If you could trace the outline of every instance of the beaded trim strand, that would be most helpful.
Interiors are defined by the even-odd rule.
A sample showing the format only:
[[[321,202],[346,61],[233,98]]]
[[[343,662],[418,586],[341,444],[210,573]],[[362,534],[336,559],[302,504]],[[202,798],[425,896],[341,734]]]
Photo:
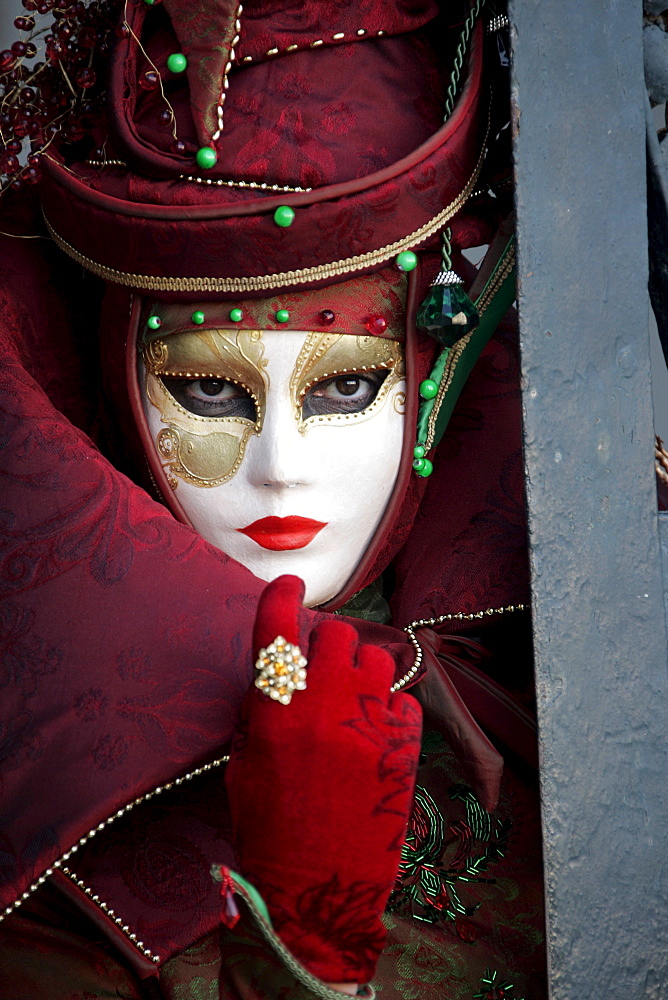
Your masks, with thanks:
[[[160,956],[154,954],[145,946],[143,942],[137,939],[137,934],[132,931],[129,925],[123,923],[122,918],[118,917],[110,906],[100,899],[98,895],[94,894],[91,888],[84,883],[70,868],[62,867],[59,869],[99,907],[119,928],[128,938],[137,949],[146,957],[157,964],[161,961]]]
[[[235,49],[239,42],[241,27],[240,18],[244,7],[239,3],[235,16],[235,35],[233,39],[224,72],[223,76],[221,92],[217,107],[217,131],[213,133],[212,138],[214,142],[218,140],[224,128],[224,105],[229,85],[229,74],[236,57]]]
[[[0,915],[0,922],[19,908],[24,901],[28,899],[33,892],[38,889],[55,870],[61,870],[69,874],[64,864],[75,853],[89,841],[104,829],[139,805],[169,790],[193,779],[229,761],[229,754],[202,766],[185,775],[163,785],[159,786],[129,803],[101,822],[86,834],[38,877],[18,899],[8,906]]]
[[[468,199],[475,186],[486,155],[486,136],[477,163],[469,180],[461,192],[431,220],[407,236],[377,250],[322,265],[274,274],[251,276],[223,278],[205,276],[172,278],[123,272],[98,263],[82,254],[58,234],[45,216],[47,229],[59,247],[72,258],[94,274],[118,284],[141,290],[192,292],[204,291],[223,292],[240,292],[275,289],[284,285],[295,285],[332,278],[381,264],[405,250],[413,248],[441,229],[449,219],[457,213]]]
[[[470,613],[459,612],[455,613],[450,613],[429,619],[421,619],[412,622],[403,629],[409,637],[416,651],[416,656],[413,666],[403,677],[392,685],[391,692],[395,693],[405,687],[417,673],[421,665],[423,657],[423,652],[414,630],[423,627],[432,627],[452,620],[465,621],[471,621],[489,616],[498,615],[526,610],[527,606],[523,604],[517,604]]]
[[[206,178],[193,175],[180,175],[179,179],[190,182],[215,186],[224,186],[232,188],[241,188],[272,191],[284,193],[306,193],[313,190],[309,187],[293,187],[274,184],[263,183],[248,181],[238,181]]]
[[[294,43],[281,50],[276,47],[272,48],[264,53],[265,56],[272,57],[282,54],[290,53],[308,48],[317,48],[325,44],[325,39],[316,39],[312,41],[299,44]],[[350,41],[362,38],[370,34],[371,37],[382,37],[386,35],[385,30],[380,30],[370,33],[364,28],[360,28],[349,35]],[[346,36],[345,32],[336,32],[331,37],[331,41],[343,41]],[[241,63],[248,63],[253,61],[253,57],[249,55],[242,58]]]

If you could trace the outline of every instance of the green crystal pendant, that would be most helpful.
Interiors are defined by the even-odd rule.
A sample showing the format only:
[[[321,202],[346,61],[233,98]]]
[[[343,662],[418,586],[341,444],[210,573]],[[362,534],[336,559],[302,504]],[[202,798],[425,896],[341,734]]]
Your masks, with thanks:
[[[453,270],[439,272],[432,284],[426,297],[419,308],[417,316],[417,326],[425,330],[435,339],[445,347],[451,347],[464,335],[478,326],[480,319],[478,312],[463,288],[462,280]]]

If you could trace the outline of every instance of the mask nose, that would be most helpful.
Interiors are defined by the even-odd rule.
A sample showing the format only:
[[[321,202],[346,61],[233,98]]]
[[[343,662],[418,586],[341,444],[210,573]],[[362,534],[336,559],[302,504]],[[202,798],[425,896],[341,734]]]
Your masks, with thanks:
[[[281,399],[268,405],[262,432],[248,444],[248,477],[251,484],[258,488],[280,490],[295,489],[309,485],[311,481],[308,440],[306,435],[300,433],[291,403],[288,399]]]

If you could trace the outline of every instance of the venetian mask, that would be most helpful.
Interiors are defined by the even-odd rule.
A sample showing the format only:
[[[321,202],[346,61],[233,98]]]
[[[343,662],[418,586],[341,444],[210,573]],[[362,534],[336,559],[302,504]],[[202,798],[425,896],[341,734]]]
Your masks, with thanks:
[[[160,330],[146,339],[141,349],[143,364],[143,404],[150,434],[168,479],[192,525],[208,540],[267,582],[286,572],[300,576],[306,584],[306,605],[319,606],[340,592],[358,565],[382,517],[397,476],[402,449],[405,391],[402,345],[397,341],[381,337],[328,333],[211,329],[191,329],[165,334]]]

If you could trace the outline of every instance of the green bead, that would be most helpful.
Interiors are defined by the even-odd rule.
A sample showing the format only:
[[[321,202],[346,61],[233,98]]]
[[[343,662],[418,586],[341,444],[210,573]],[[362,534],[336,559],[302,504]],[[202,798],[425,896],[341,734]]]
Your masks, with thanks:
[[[434,399],[438,392],[438,385],[433,379],[426,379],[419,385],[419,393],[422,398],[426,400]]]
[[[276,321],[280,323],[285,323],[289,321],[290,315],[288,311],[284,309],[280,309],[282,310],[277,311],[275,315]]]
[[[172,53],[167,60],[167,66],[170,72],[177,74],[182,73],[187,68],[188,62],[186,56],[182,53]]]
[[[217,156],[216,152],[213,148],[205,146],[199,149],[196,155],[196,162],[201,169],[210,169],[214,167],[217,161]]]
[[[148,5],[152,5],[157,2],[155,1],[157,0],[144,0],[144,2]]]
[[[192,313],[191,319],[194,324],[198,325],[202,325],[205,320],[205,315],[200,309]]]
[[[435,339],[444,346],[451,347],[466,334],[478,326],[480,319],[478,312],[463,288],[460,280],[455,273],[442,271],[436,278],[418,311],[416,321],[418,327],[426,330]]]
[[[230,320],[236,323],[241,321],[243,318],[243,311],[239,308],[235,308],[230,311],[229,316]]]
[[[424,478],[429,477],[433,471],[433,465],[431,461],[425,458],[426,459],[416,459],[413,463],[413,467],[417,475]],[[419,469],[417,467],[419,462]]]
[[[425,448],[420,445],[415,445],[413,454],[415,459],[423,459],[425,455]]]
[[[396,257],[395,262],[399,269],[406,272],[412,271],[416,266],[418,261],[415,253],[411,251],[403,251]]]
[[[295,212],[290,206],[281,206],[276,209],[273,218],[276,225],[285,228],[291,226],[295,217]]]
[[[152,330],[156,330],[160,328],[162,324],[162,321],[159,316],[155,315],[151,315],[147,321],[147,326]]]

